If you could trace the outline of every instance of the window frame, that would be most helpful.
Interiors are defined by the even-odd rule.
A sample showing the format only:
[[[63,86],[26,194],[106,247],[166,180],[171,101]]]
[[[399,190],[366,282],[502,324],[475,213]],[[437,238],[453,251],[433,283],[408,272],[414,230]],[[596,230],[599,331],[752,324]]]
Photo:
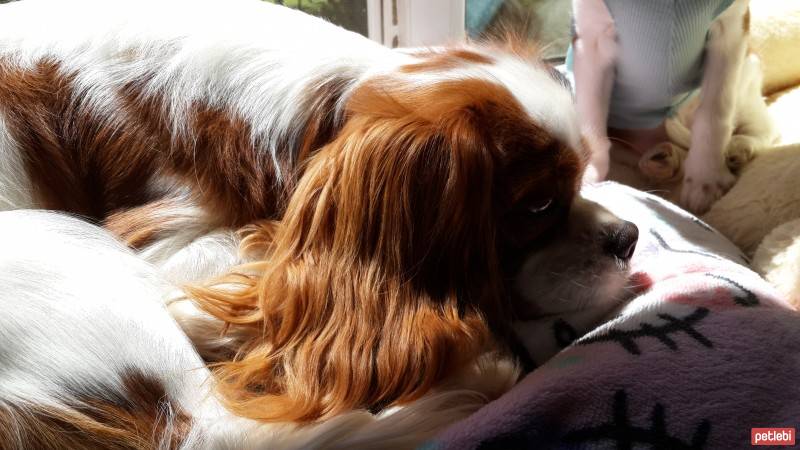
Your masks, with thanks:
[[[464,40],[466,36],[465,23],[465,0],[367,0],[367,7],[369,38],[389,47],[413,47],[437,45],[450,42],[459,42]]]

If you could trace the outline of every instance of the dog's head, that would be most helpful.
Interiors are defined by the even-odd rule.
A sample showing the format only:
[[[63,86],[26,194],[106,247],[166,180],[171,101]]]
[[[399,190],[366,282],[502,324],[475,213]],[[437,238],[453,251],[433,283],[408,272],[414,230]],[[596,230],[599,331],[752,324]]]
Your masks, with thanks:
[[[583,166],[577,122],[570,93],[547,67],[510,52],[451,49],[410,55],[408,63],[392,71],[372,76],[356,87],[347,100],[346,120],[332,141],[308,158],[281,222],[268,227],[270,236],[251,235],[251,241],[265,243],[263,262],[247,268],[257,274],[230,276],[221,287],[192,291],[203,308],[237,328],[249,330],[251,336],[234,360],[219,367],[220,388],[233,411],[256,419],[310,421],[355,408],[377,408],[414,399],[495,345],[513,315],[504,286],[521,271],[525,277],[535,264],[527,255],[573,244],[565,231],[577,210],[573,207]]]
[[[624,298],[629,281],[628,263],[633,254],[638,238],[638,228],[633,223],[622,220],[595,202],[578,197],[573,201],[566,222],[550,233],[547,245],[527,253],[514,281],[515,309],[517,320],[534,320],[545,316],[564,315],[590,308],[611,308]]]

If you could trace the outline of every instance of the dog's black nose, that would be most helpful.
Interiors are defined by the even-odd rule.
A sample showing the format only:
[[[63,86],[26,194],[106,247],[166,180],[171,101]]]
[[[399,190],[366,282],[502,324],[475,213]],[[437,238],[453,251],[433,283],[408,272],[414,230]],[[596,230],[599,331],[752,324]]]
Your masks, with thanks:
[[[639,231],[637,226],[631,222],[624,221],[619,224],[615,224],[607,229],[606,239],[604,245],[604,250],[609,254],[617,257],[624,261],[629,260],[633,255],[638,239]]]

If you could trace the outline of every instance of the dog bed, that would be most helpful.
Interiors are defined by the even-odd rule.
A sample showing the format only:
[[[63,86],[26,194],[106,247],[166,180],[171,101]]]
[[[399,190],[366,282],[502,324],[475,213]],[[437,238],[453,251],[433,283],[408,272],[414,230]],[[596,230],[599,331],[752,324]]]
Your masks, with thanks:
[[[587,191],[587,196],[640,227],[640,241],[631,263],[643,289],[610,320],[584,334],[565,318],[552,321],[550,345],[565,348],[532,372],[505,395],[448,429],[423,447],[440,449],[509,448],[655,448],[688,449],[743,448],[749,446],[752,427],[796,427],[800,411],[800,389],[795,388],[800,372],[800,315],[763,279],[745,266],[746,259],[732,243],[699,219],[654,196],[613,183],[605,183]]]

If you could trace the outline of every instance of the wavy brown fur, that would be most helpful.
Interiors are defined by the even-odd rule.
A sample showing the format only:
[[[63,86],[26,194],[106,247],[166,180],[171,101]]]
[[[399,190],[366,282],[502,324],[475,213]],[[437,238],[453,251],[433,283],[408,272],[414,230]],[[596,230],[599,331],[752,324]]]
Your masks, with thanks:
[[[237,358],[216,368],[222,393],[233,412],[266,421],[281,420],[312,421],[355,408],[378,408],[414,400],[495,344],[492,331],[501,331],[508,314],[502,291],[499,248],[505,230],[497,229],[512,206],[496,199],[521,199],[545,186],[554,191],[562,184],[564,198],[572,198],[580,165],[578,159],[535,126],[506,89],[480,80],[445,81],[416,91],[388,78],[361,87],[349,102],[347,122],[335,140],[311,157],[281,221],[251,235],[249,239],[269,248],[263,261],[246,267],[211,286],[189,288],[189,293],[203,309],[234,327],[247,328],[254,337],[238,351]]]

